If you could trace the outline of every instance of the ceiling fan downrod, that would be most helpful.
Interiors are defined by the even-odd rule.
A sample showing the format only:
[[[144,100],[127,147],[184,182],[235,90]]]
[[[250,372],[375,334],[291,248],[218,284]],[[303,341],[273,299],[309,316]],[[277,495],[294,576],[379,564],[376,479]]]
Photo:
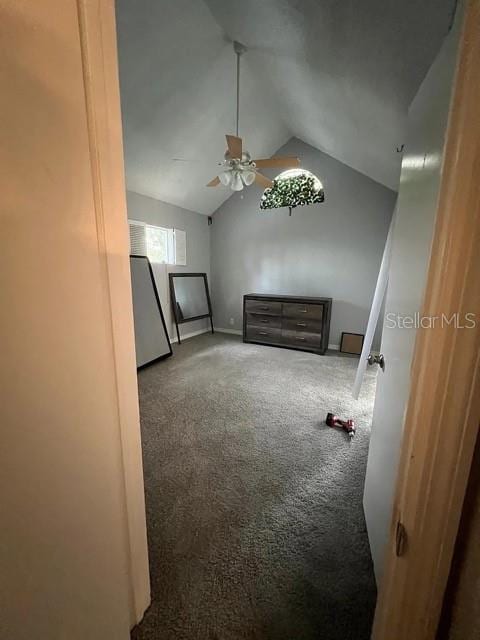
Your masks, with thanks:
[[[234,41],[233,44],[234,51],[237,57],[237,69],[236,92],[236,135],[238,138],[239,132],[239,121],[240,99],[240,59],[243,54],[247,51],[247,47],[238,41]]]

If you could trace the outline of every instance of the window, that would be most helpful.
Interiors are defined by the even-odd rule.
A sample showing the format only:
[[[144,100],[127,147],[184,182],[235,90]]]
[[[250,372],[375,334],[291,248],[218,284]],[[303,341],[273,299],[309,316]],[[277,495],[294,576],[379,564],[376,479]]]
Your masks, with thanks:
[[[148,225],[146,227],[146,240],[147,256],[151,262],[162,263],[172,263],[169,254],[169,246],[168,238],[169,230],[164,228]]]
[[[186,235],[185,231],[181,230],[156,226],[133,220],[129,220],[130,244],[130,251],[132,255],[147,255],[149,259],[152,263],[159,263],[181,265],[186,265]]]

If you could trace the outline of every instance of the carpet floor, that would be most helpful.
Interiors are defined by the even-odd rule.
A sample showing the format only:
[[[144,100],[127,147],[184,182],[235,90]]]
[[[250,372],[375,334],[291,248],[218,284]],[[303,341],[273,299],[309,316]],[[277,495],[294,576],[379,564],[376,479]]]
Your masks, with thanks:
[[[374,372],[368,371],[360,400],[354,401],[350,393],[358,360],[336,354],[321,356],[289,350],[244,344],[234,336],[204,334],[174,347],[174,356],[139,372],[139,387],[152,593],[152,603],[141,624],[132,631],[133,640],[369,640],[376,590],[362,506],[362,497],[376,378]],[[328,428],[324,422],[327,411],[356,418],[357,434],[351,443],[344,431]]]

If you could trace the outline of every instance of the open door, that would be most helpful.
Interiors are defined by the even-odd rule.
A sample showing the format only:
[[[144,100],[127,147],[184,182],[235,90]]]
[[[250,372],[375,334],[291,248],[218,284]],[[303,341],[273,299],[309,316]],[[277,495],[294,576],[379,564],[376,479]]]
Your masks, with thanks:
[[[460,30],[457,24],[447,37],[441,50],[420,88],[409,110],[408,131],[403,161],[394,227],[381,347],[385,362],[385,370],[379,370],[364,494],[364,507],[376,578],[379,584],[392,511],[393,498],[402,438],[404,415],[410,388],[411,366],[419,314],[424,293],[436,213],[448,117]]]
[[[459,40],[459,16],[412,107],[409,126],[413,132],[418,118],[424,120],[416,141],[422,140],[422,131],[431,132],[417,148],[418,154],[409,156],[416,148],[411,146],[404,162],[387,303],[386,329],[383,347],[385,351],[385,375],[380,380],[370,456],[389,456],[385,464],[399,462],[393,504],[387,505],[386,491],[378,496],[379,505],[374,505],[371,492],[376,490],[375,469],[380,460],[369,459],[365,497],[369,534],[373,542],[373,526],[385,518],[389,527],[383,538],[377,533],[377,574],[382,574],[372,636],[373,640],[433,640],[436,635],[480,422],[480,298],[478,294],[480,237],[480,123],[478,117],[480,98],[480,77],[478,73],[480,54],[480,4],[474,0],[467,3],[463,32]],[[401,314],[414,302],[414,288],[396,268],[394,261],[402,246],[405,256],[402,269],[418,278],[411,265],[419,257],[409,246],[409,241],[417,245],[418,239],[401,219],[413,222],[428,214],[432,201],[436,210],[428,269],[416,328],[389,328],[391,303],[402,304],[394,313]],[[393,410],[398,407],[396,395],[405,392],[396,386],[403,381],[399,371],[408,377],[404,420],[393,423],[386,402],[389,398]],[[391,331],[397,332],[397,341],[405,340],[404,349],[410,348],[404,334],[416,334],[411,365],[387,336]],[[453,97],[443,150],[440,109],[449,104],[452,65],[456,67]],[[389,426],[404,431],[388,442],[381,432]],[[402,441],[399,454],[393,450],[399,437]]]

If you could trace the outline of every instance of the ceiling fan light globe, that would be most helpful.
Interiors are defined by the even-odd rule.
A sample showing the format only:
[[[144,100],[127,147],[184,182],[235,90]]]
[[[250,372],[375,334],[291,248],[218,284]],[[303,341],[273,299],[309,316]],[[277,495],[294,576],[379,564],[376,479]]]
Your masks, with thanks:
[[[242,179],[239,173],[235,173],[232,178],[230,185],[230,186],[233,191],[239,191],[243,190],[244,186]]]
[[[255,172],[250,170],[245,170],[247,171],[243,171],[242,176],[243,181],[246,186],[250,186],[255,180],[255,176],[256,176]]]
[[[222,171],[224,172],[220,172],[219,176],[218,176],[221,182],[224,186],[228,186],[231,183],[232,179],[232,175],[231,171]]]

